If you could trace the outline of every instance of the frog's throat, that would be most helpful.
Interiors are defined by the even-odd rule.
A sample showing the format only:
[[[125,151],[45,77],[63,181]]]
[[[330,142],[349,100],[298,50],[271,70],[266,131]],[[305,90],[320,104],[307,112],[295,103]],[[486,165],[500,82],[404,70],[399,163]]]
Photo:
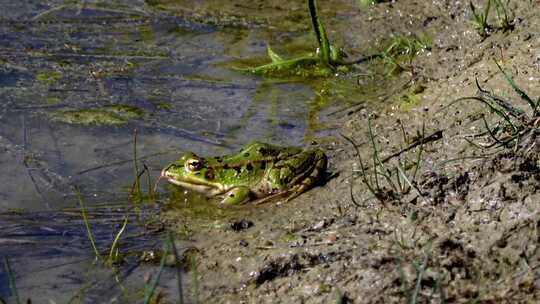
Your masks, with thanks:
[[[187,181],[183,181],[176,179],[173,177],[168,175],[164,169],[161,174],[161,178],[165,178],[168,182],[182,187],[188,189],[204,194],[209,197],[220,195],[228,191],[224,187],[218,184],[214,185],[215,184],[210,184],[196,183],[198,182],[193,180]]]
[[[223,189],[217,188],[213,186],[202,184],[195,184],[191,182],[185,182],[169,178],[168,177],[168,181],[171,183],[182,187],[188,189],[204,194],[210,197],[220,195],[226,192]]]

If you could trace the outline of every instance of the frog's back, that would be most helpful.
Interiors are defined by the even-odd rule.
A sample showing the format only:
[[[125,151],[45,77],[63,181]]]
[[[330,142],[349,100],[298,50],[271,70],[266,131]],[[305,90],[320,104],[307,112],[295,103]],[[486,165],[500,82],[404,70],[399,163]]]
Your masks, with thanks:
[[[267,161],[276,160],[301,151],[301,148],[288,147],[284,147],[258,142],[255,141],[247,145],[240,151],[238,153],[229,155],[226,159],[231,162],[234,162],[238,160]]]

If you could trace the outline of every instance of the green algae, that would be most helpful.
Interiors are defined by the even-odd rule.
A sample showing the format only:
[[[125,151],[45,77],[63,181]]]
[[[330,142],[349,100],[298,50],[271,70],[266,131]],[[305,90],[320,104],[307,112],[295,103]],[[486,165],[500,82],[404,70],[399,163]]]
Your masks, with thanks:
[[[430,37],[422,34],[416,35],[398,35],[389,39],[381,54],[382,61],[386,66],[386,74],[398,73],[408,69],[404,66],[410,63],[418,54],[426,50],[430,50],[432,45],[432,41]]]
[[[144,113],[142,110],[136,107],[131,106],[127,105],[120,104],[116,105],[111,105],[102,107],[103,110],[108,112],[113,113],[125,119],[130,120],[140,118]]]
[[[245,2],[240,4],[236,1],[211,0],[207,1],[171,0],[144,0],[147,7],[160,13],[179,16],[191,22],[228,27],[247,27],[260,26],[287,31],[304,31],[309,28],[306,24],[307,16],[304,12],[303,8],[305,3],[303,0],[286,1],[270,1],[258,0]]]
[[[128,121],[142,117],[143,111],[138,108],[126,105],[111,105],[98,108],[75,110],[64,110],[55,112],[50,116],[53,120],[69,124],[82,125],[88,126],[93,125],[101,126],[104,125],[119,125],[127,123]]]
[[[57,82],[63,77],[63,73],[59,71],[52,70],[52,71],[47,70],[37,71],[35,78],[41,83],[47,85],[51,85]]]
[[[58,97],[52,96],[50,96],[46,98],[46,103],[51,105],[58,104],[62,101],[62,99]]]
[[[335,74],[333,69],[322,63],[317,56],[308,56],[290,59],[286,60],[274,61],[272,63],[261,65],[256,67],[241,69],[238,70],[261,76],[281,78],[292,77],[308,78],[325,77],[329,77]]]
[[[346,56],[342,50],[335,47],[330,44],[325,28],[317,13],[317,6],[315,0],[308,0],[308,7],[313,26],[313,30],[317,39],[318,48],[315,52],[289,59],[284,59],[273,51],[268,45],[267,50],[268,56],[272,61],[269,63],[250,68],[238,69],[239,70],[262,76],[282,78],[293,77],[309,78],[318,77],[329,77],[334,75],[339,71],[349,71],[342,59]]]
[[[187,239],[194,231],[209,230],[226,230],[230,226],[230,222],[237,218],[240,211],[250,207],[232,207],[222,208],[213,200],[193,191],[187,190],[181,187],[169,184],[166,188],[170,191],[169,199],[160,216],[162,220],[168,223],[176,234]]]
[[[155,33],[151,25],[148,25],[144,26],[140,26],[139,29],[139,34],[142,41],[147,43],[150,42],[154,42],[156,38],[155,35]]]
[[[53,120],[59,121],[70,124],[89,125],[116,125],[123,124],[127,122],[127,120],[113,113],[105,111],[98,109],[85,109],[83,110],[72,110],[57,112],[52,116]]]
[[[407,111],[411,110],[415,108],[420,104],[422,100],[422,96],[426,88],[425,84],[421,83],[418,83],[411,86],[406,89],[397,97],[397,101],[401,110]]]

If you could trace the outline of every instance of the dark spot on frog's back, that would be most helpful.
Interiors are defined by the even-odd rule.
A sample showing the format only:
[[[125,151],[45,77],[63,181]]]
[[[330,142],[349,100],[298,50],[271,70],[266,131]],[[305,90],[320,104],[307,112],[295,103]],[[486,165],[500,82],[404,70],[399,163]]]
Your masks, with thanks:
[[[208,180],[213,180],[215,176],[214,175],[214,171],[212,169],[208,169],[205,173],[205,178]]]
[[[248,171],[252,171],[253,169],[253,167],[251,163],[248,163],[246,166],[246,170]]]
[[[214,159],[219,163],[223,162],[223,159],[219,156],[214,157]]]
[[[269,151],[267,149],[263,147],[259,147],[257,150],[261,155],[261,156],[265,157],[263,156],[267,156]]]

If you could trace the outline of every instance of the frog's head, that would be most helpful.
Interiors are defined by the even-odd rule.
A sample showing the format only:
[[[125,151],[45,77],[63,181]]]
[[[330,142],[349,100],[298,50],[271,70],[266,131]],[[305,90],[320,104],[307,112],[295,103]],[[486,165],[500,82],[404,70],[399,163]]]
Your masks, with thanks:
[[[165,178],[170,182],[188,189],[196,191],[211,196],[219,195],[225,191],[223,184],[216,180],[215,179],[214,169],[207,167],[205,159],[198,156],[191,152],[187,152],[179,160],[172,163],[163,169],[161,173],[161,178]]]

